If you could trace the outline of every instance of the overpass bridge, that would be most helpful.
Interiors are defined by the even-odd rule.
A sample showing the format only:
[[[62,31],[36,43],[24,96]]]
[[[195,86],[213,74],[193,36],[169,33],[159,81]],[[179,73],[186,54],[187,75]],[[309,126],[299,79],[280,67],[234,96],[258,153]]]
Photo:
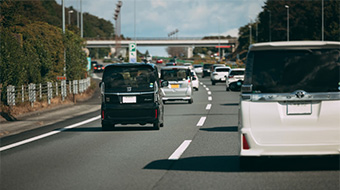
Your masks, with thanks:
[[[188,38],[183,37],[179,38],[136,38],[136,40],[128,39],[123,39],[119,41],[119,54],[125,55],[130,43],[136,43],[138,47],[155,47],[159,46],[176,47],[187,47],[187,55],[189,58],[193,56],[193,49],[196,47],[215,47],[219,46],[223,48],[231,48],[232,53],[238,45],[238,42],[236,38],[224,39],[214,39],[192,38]],[[87,38],[86,43],[86,48],[110,48],[112,53],[116,53],[116,40],[113,38]]]

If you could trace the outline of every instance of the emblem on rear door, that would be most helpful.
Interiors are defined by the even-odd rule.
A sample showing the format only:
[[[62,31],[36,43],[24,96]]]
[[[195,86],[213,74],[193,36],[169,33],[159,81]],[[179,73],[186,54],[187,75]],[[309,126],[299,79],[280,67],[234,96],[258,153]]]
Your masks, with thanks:
[[[303,98],[305,95],[305,91],[303,91],[299,90],[298,92],[297,90],[295,94],[297,98]]]
[[[133,87],[127,87],[127,92],[131,92],[132,88]]]

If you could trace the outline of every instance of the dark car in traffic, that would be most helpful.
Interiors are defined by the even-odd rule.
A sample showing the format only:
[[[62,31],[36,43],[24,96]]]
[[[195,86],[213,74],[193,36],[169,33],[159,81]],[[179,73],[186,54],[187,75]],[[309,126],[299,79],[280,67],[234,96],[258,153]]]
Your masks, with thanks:
[[[210,76],[211,70],[211,66],[214,64],[204,64],[203,67],[202,78],[204,78],[206,76]]]
[[[105,66],[101,64],[97,64],[99,63],[95,64],[93,68],[94,70],[94,72],[103,72],[105,68]]]
[[[100,86],[101,88],[101,97],[102,101],[101,106],[101,116],[102,130],[110,130],[117,124],[137,124],[144,125],[148,123],[153,124],[153,128],[156,130],[163,126],[164,120],[164,106],[163,108],[161,85],[157,68],[154,64],[136,63],[123,63],[119,64],[113,64],[106,66]]]

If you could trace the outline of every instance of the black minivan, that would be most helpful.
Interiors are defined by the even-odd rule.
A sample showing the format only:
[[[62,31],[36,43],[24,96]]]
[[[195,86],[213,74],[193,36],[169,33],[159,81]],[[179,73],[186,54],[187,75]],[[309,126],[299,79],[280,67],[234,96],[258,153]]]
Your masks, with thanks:
[[[157,67],[153,64],[137,63],[118,63],[106,66],[103,74],[102,81],[100,84],[102,101],[101,108],[101,114],[102,130],[109,130],[113,128],[115,124],[137,124],[144,125],[148,123],[153,124],[153,128],[156,130],[163,126],[164,120],[164,109],[162,99],[162,93],[160,89],[161,86]]]

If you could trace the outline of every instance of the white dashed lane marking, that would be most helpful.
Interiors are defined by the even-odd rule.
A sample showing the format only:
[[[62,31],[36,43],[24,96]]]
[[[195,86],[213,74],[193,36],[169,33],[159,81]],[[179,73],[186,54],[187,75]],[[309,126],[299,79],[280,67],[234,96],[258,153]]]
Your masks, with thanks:
[[[175,151],[168,159],[169,160],[178,160],[180,157],[184,152],[190,144],[193,141],[191,140],[185,140]]]

